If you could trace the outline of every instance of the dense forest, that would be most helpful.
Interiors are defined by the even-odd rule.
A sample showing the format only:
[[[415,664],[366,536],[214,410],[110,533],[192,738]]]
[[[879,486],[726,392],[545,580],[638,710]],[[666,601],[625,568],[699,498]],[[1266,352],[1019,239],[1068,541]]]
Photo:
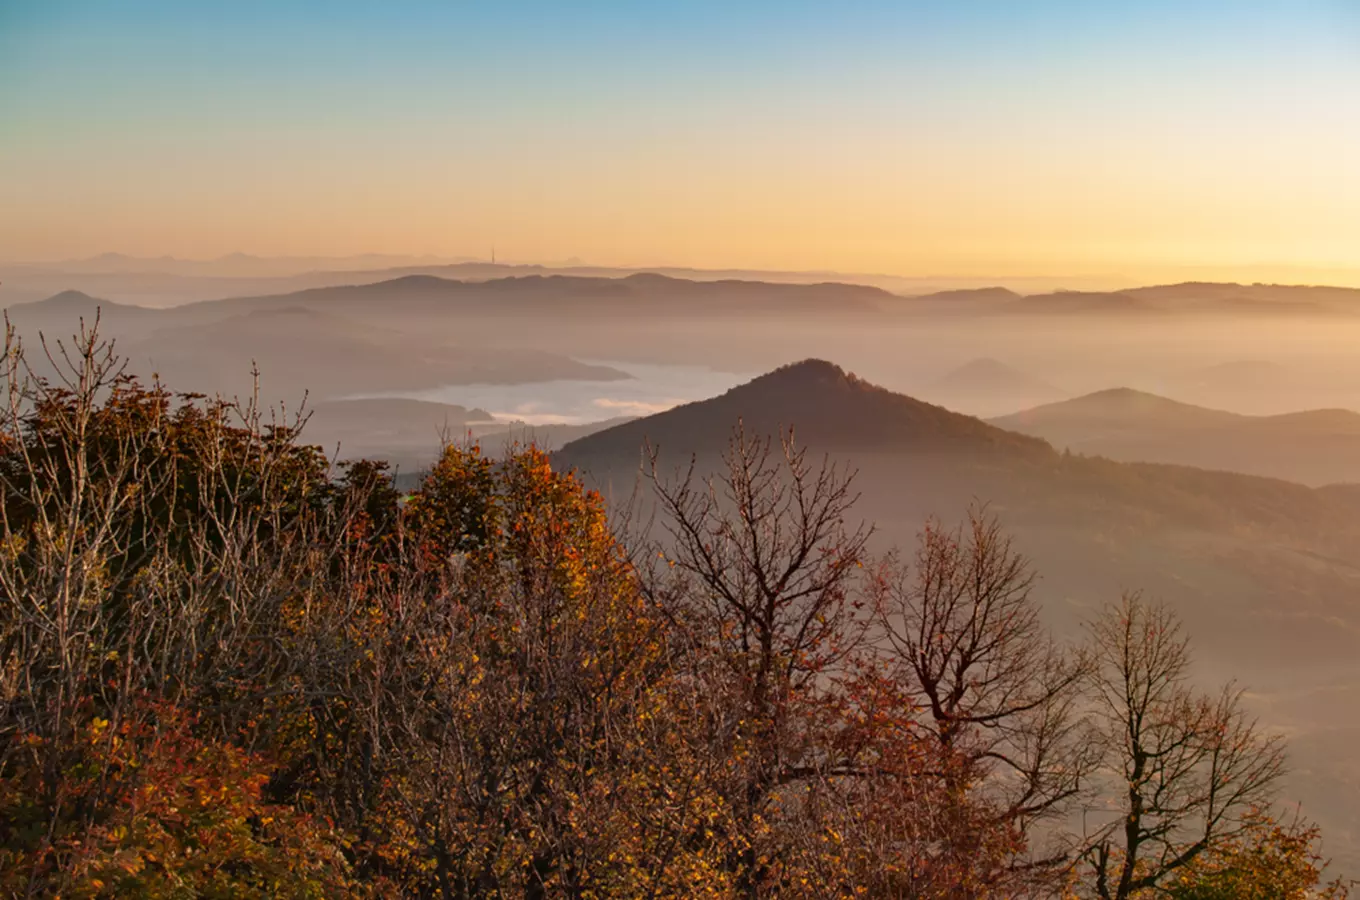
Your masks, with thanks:
[[[1275,802],[1286,746],[1244,714],[1236,685],[1208,691],[1191,679],[1191,645],[1173,610],[1137,593],[1113,599],[1072,646],[1047,634],[1032,589],[1036,574],[984,506],[972,509],[958,528],[927,522],[915,546],[880,554],[856,516],[854,471],[809,456],[790,435],[749,434],[736,425],[719,475],[650,473],[651,495],[633,511],[612,509],[532,446],[489,457],[476,446],[449,445],[413,492],[402,494],[379,462],[335,463],[305,441],[305,416],[169,390],[128,376],[112,347],[92,333],[44,349],[40,367],[8,336],[0,450],[0,892],[7,896],[585,898],[1267,898],[1344,897],[1343,883],[1324,884],[1320,833],[1304,816]]]

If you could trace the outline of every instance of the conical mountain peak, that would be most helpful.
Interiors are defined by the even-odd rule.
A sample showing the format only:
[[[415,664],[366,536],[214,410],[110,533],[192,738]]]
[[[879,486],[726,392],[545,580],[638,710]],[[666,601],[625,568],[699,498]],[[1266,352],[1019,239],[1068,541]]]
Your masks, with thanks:
[[[981,421],[874,385],[826,360],[810,359],[783,366],[714,398],[685,405],[597,433],[564,448],[562,458],[568,465],[583,462],[598,454],[635,456],[645,443],[664,448],[669,454],[705,453],[724,446],[738,420],[748,433],[772,435],[792,428],[801,443],[821,450],[928,453],[986,453],[1038,458],[1053,454],[1047,443],[996,428]]]

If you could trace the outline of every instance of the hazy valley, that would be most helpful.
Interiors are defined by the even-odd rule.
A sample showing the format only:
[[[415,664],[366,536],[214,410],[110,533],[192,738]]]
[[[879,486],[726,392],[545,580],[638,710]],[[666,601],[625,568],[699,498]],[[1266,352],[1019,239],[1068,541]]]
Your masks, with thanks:
[[[0,898],[383,900],[1349,900],[1360,896],[1360,123],[1360,6],[1353,0],[1161,3],[981,2],[388,3],[0,0],[0,306],[6,325],[0,409]]]
[[[991,290],[909,298],[869,285],[703,280],[634,273],[621,277],[537,276],[468,283],[417,274],[371,283],[143,308],[68,292],[6,311],[27,342],[69,334],[96,317],[134,373],[186,392],[258,397],[284,421],[299,408],[309,415],[302,437],[338,459],[386,459],[411,488],[446,443],[478,442],[491,453],[511,442],[537,443],[560,470],[575,470],[617,508],[646,494],[644,447],[656,451],[663,472],[695,462],[700,472],[715,471],[736,422],[755,435],[793,428],[800,443],[857,469],[855,515],[875,525],[874,547],[909,546],[930,516],[952,523],[973,503],[983,502],[1034,562],[1045,621],[1062,639],[1079,639],[1078,623],[1125,590],[1165,599],[1194,635],[1196,675],[1207,684],[1237,678],[1250,687],[1246,702],[1268,727],[1289,735],[1293,768],[1284,795],[1322,823],[1337,864],[1360,865],[1359,771],[1350,752],[1360,730],[1360,483],[1360,441],[1360,414],[1326,406],[1360,406],[1360,363],[1348,351],[1360,327],[1351,292],[1222,286],[1029,296]],[[1201,341],[1231,324],[1235,337],[1206,356]],[[1331,342],[1321,347],[1303,325],[1325,316]]]

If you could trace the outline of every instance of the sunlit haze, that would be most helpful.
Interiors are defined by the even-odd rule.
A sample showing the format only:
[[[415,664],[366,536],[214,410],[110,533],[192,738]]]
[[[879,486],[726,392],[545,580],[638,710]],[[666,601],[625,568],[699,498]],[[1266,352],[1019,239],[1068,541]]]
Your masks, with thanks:
[[[693,0],[384,0],[0,0],[0,895],[36,897],[234,896],[597,900],[1047,900],[1346,900],[1360,856],[1360,0]]]
[[[198,3],[0,2],[0,257],[10,261],[72,258],[110,252],[147,256],[414,254],[511,260],[975,276],[1098,275],[1139,284],[1188,278],[1360,284],[1360,18],[1347,0],[1184,0],[1121,4],[1069,2],[618,3]]]

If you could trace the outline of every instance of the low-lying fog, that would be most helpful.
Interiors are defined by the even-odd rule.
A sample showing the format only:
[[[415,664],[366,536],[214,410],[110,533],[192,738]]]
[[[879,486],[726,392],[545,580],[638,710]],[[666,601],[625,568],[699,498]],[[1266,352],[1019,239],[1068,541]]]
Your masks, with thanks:
[[[969,414],[991,417],[1114,387],[1128,387],[1187,403],[1251,415],[1267,415],[1321,408],[1360,409],[1360,323],[1333,319],[1230,319],[1221,316],[1211,319],[1090,317],[1081,321],[990,317],[900,319],[867,327],[848,322],[796,323],[685,320],[652,329],[616,322],[544,333],[531,325],[516,335],[500,327],[496,339],[568,354],[583,362],[608,366],[633,376],[625,381],[564,380],[513,385],[462,384],[407,391],[363,393],[359,396],[401,396],[484,408],[502,419],[538,424],[578,424],[615,417],[647,415],[681,403],[711,397],[781,364],[811,357],[832,360],[873,383]]]
[[[230,393],[251,388],[251,363],[259,365],[261,396],[294,409],[305,394],[314,413],[302,437],[340,456],[385,458],[412,482],[438,453],[442,439],[469,437],[494,451],[501,441],[534,441],[612,496],[631,496],[643,435],[682,459],[715,433],[724,440],[737,415],[795,427],[804,439],[817,437],[862,472],[860,513],[878,524],[883,542],[909,549],[926,515],[956,518],[970,501],[991,502],[1042,575],[1037,590],[1058,631],[1071,634],[1086,612],[1134,588],[1173,604],[1193,635],[1200,672],[1251,686],[1250,706],[1269,727],[1290,733],[1297,774],[1287,790],[1328,828],[1338,860],[1360,866],[1360,821],[1354,802],[1360,774],[1353,763],[1360,699],[1355,647],[1360,628],[1360,492],[1340,482],[1360,483],[1360,414],[1331,413],[1266,420],[1240,418],[1331,408],[1360,410],[1360,318],[1348,306],[1329,313],[1153,310],[1140,314],[958,311],[855,290],[783,297],[746,288],[714,297],[685,283],[650,278],[581,288],[577,282],[529,281],[479,291],[431,280],[232,300],[175,309],[111,308],[102,322],[142,375],[159,374],[172,390]],[[827,365],[796,368],[836,372],[837,392],[816,396],[818,377],[775,377],[750,394],[631,426],[619,422],[720,395],[778,367],[811,357],[827,360],[873,384],[972,416],[1005,417],[990,426],[861,388]],[[31,347],[38,331],[70,335],[98,300],[71,295],[39,308],[8,310]],[[986,446],[992,462],[975,464],[959,448]],[[1062,402],[1113,388],[1136,388],[1075,403]]]
[[[583,424],[610,418],[647,416],[683,403],[712,397],[748,380],[760,372],[730,373],[695,365],[653,364],[612,360],[580,360],[617,369],[632,377],[627,380],[562,380],[513,385],[497,384],[461,384],[410,392],[358,395],[362,397],[398,396],[484,409],[501,421],[519,421],[530,425]]]
[[[1252,415],[1266,415],[1320,408],[1360,408],[1360,322],[1332,317],[1235,318],[1221,315],[1212,318],[1084,316],[1080,319],[999,317],[902,318],[865,326],[847,322],[772,324],[769,320],[719,323],[690,320],[647,333],[621,323],[596,324],[590,333],[559,333],[550,340],[558,350],[571,354],[578,345],[626,370],[638,369],[639,380],[678,381],[674,386],[639,390],[651,402],[695,398],[697,388],[719,393],[732,379],[708,378],[697,365],[746,374],[811,356],[832,360],[872,382],[974,415],[997,416],[1042,403],[1116,387],[1131,387],[1184,402]],[[639,366],[633,360],[679,366]],[[540,335],[523,335],[541,345]]]

